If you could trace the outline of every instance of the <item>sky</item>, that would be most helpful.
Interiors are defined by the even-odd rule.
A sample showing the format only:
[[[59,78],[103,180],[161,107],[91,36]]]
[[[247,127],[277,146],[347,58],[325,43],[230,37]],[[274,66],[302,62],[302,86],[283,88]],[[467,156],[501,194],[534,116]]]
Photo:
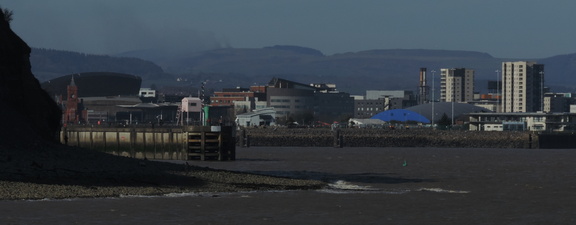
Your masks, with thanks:
[[[576,31],[573,24],[576,19],[576,1],[570,0],[315,0],[89,0],[0,0],[0,5],[13,11],[12,29],[32,47],[74,51],[92,54],[114,54],[138,50],[157,49],[204,50],[222,47],[247,48],[258,48],[276,45],[295,45],[317,49],[328,55],[377,49],[431,49],[476,51],[488,53],[497,58],[542,58],[556,55],[576,53]]]

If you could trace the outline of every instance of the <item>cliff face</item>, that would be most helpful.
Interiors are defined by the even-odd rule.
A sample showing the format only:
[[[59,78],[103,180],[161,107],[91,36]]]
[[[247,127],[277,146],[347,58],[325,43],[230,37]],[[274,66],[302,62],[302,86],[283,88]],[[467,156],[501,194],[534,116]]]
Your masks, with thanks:
[[[29,141],[42,139],[52,141],[56,141],[60,126],[61,111],[56,104],[50,97],[41,87],[38,81],[31,72],[30,55],[31,50],[29,46],[11,30],[9,23],[3,19],[4,16],[0,9],[0,139],[4,143],[22,141],[29,142]]]

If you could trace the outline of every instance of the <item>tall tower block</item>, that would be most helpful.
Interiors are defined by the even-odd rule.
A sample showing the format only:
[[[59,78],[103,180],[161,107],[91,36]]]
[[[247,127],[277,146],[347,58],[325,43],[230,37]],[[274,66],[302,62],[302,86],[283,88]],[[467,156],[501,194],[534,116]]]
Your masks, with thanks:
[[[502,93],[502,112],[535,112],[543,110],[544,84],[544,64],[537,64],[536,62],[522,61],[518,61],[514,62],[502,62],[502,83],[501,87]]]
[[[420,68],[419,84],[418,103],[418,104],[422,104],[430,102],[429,93],[429,87],[427,83],[426,68]]]
[[[440,68],[441,76],[441,96],[440,100],[443,102],[455,102],[464,103],[469,102],[474,100],[474,75],[475,71],[471,69],[463,68]]]

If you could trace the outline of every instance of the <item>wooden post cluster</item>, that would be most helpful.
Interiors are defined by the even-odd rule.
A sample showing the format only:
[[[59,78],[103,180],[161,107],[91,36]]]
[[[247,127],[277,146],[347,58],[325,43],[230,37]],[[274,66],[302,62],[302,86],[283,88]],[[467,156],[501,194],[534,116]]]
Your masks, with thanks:
[[[235,137],[233,137],[231,127],[209,126],[203,126],[199,127],[191,127],[191,129],[187,131],[187,139],[186,160],[218,160],[220,161],[235,160]]]
[[[333,146],[336,148],[342,148],[343,146],[343,137],[339,129],[337,129],[333,131],[334,137],[333,136],[334,142]]]
[[[242,147],[246,147],[246,148],[250,147],[250,135],[248,135],[247,136],[245,128],[240,131],[239,142],[239,146]]]

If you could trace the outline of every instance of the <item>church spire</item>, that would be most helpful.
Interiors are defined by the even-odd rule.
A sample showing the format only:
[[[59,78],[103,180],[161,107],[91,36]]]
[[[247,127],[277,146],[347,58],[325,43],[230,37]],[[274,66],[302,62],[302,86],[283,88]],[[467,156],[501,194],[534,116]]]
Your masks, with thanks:
[[[71,81],[70,86],[76,86],[75,83],[74,79],[74,75],[71,76]]]

